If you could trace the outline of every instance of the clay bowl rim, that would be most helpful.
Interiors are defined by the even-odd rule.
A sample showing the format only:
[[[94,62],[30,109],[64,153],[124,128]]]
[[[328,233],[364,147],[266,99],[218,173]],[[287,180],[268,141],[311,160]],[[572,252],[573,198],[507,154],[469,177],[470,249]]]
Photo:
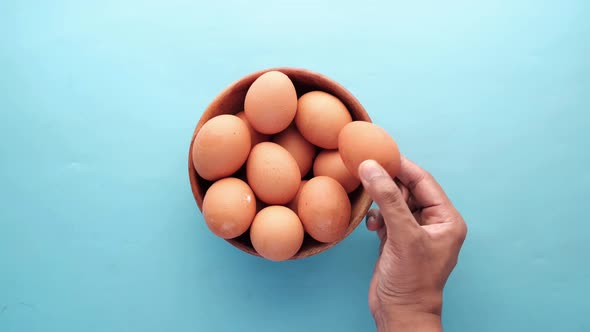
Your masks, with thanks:
[[[247,89],[256,78],[268,71],[279,71],[289,76],[297,89],[298,85],[306,84],[298,81],[297,77],[302,77],[317,84],[312,90],[326,91],[336,96],[346,105],[354,120],[373,122],[364,108],[354,95],[343,86],[325,75],[304,68],[290,67],[275,67],[261,70],[251,73],[233,82],[219,93],[209,104],[202,114],[192,135],[188,153],[188,169],[191,188],[194,198],[201,213],[203,200],[206,190],[199,182],[204,181],[197,173],[193,165],[192,150],[194,139],[204,123],[213,117],[222,113],[213,114],[213,110],[217,107],[236,90]],[[351,201],[351,218],[345,235],[339,240],[329,243],[321,243],[314,240],[311,246],[302,249],[288,260],[301,259],[319,254],[333,247],[348,237],[361,223],[373,202],[368,194],[361,185],[355,192],[350,194],[356,199]],[[242,251],[255,256],[262,257],[251,247],[241,241],[237,238],[224,240]],[[236,114],[229,112],[228,114]]]

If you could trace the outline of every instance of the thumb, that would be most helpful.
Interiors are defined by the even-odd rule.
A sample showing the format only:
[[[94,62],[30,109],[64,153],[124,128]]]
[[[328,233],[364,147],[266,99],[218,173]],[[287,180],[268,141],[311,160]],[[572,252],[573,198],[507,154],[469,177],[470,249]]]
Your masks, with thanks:
[[[388,238],[396,242],[403,242],[408,241],[414,238],[416,233],[420,231],[420,227],[413,216],[400,190],[384,168],[376,162],[372,160],[366,160],[359,167],[359,175],[364,188],[379,207],[388,231],[387,232]]]

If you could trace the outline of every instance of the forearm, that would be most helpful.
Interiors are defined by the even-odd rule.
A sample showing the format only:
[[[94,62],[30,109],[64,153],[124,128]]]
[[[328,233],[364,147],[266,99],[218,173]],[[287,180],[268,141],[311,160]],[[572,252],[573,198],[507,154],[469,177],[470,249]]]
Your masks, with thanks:
[[[398,311],[394,313],[380,314],[376,315],[375,319],[378,332],[403,332],[407,331],[420,332],[439,332],[443,331],[440,315],[429,313]]]

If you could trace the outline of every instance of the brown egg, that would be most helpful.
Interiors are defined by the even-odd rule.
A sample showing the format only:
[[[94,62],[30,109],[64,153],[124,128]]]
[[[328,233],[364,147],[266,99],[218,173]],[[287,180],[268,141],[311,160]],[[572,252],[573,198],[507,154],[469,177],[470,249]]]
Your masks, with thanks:
[[[251,152],[246,164],[246,169],[248,182],[258,198],[268,204],[285,204],[291,201],[295,196],[298,190],[301,180],[299,168],[296,161],[288,151],[276,143],[268,142],[262,142],[254,147]]]
[[[250,226],[256,214],[256,199],[252,190],[245,182],[236,178],[224,178],[213,183],[204,196],[203,205],[203,214],[206,224],[213,233],[221,238],[228,239],[234,238],[244,233]]]
[[[343,187],[335,180],[327,176],[319,176],[311,179],[303,187],[299,196],[298,209],[298,215],[302,222],[307,233],[317,241],[327,243],[341,240],[344,236],[350,221],[351,213],[351,205],[347,194]]]
[[[338,150],[324,150],[318,154],[314,162],[313,171],[314,176],[328,176],[336,180],[343,186],[347,193],[354,191],[360,184],[360,180],[351,174],[343,162]]]
[[[300,250],[304,237],[304,229],[297,215],[289,209],[283,206],[269,206],[260,211],[256,216],[251,227],[250,236],[253,247],[264,258],[275,261],[281,261],[286,260],[294,256]]]
[[[296,194],[295,198],[290,202],[287,204],[287,208],[288,207],[296,213],[298,212],[298,202],[302,187],[303,189],[304,184],[308,182],[307,180],[302,180],[299,189]]]
[[[338,146],[338,135],[340,131],[346,124],[351,122],[352,118],[345,105],[337,98],[325,92],[319,91],[313,91],[302,95],[298,101],[297,112],[295,118],[296,125],[301,134],[310,142],[325,149],[336,149]]]
[[[345,126],[339,134],[339,152],[344,162],[351,174],[358,178],[358,167],[364,161],[370,159],[377,161],[388,172],[391,177],[395,177],[399,172],[401,164],[400,159],[400,153],[397,144],[389,134],[382,128],[372,123],[361,121],[355,121]]]
[[[245,97],[244,107],[245,113],[251,125],[259,132],[265,134],[276,134],[287,128],[294,118],[297,108],[297,97],[295,88],[288,76],[278,71],[270,71],[265,73],[256,79],[249,88]]]
[[[251,145],[252,147],[261,142],[268,141],[269,139],[269,135],[267,135],[257,132],[252,126],[247,119],[247,118],[244,111],[237,113],[236,116],[243,120],[246,124],[248,127],[250,133],[251,139]]]
[[[231,175],[239,169],[243,165],[247,158],[251,147],[251,140],[249,131],[247,125],[237,117],[233,115],[220,115],[212,118],[203,125],[195,137],[191,152],[195,169],[202,178],[213,181]]]
[[[280,145],[288,151],[296,160],[301,173],[301,177],[305,176],[311,168],[316,151],[316,148],[301,135],[295,126],[289,126],[287,129],[276,135],[273,139],[274,142]]]

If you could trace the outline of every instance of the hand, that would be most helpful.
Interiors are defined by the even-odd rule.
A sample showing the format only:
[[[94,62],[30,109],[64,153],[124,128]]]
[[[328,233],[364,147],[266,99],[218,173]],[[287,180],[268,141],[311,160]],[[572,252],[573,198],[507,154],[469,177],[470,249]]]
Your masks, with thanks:
[[[378,163],[368,160],[359,165],[359,174],[364,187],[380,209],[368,211],[366,225],[369,230],[376,231],[381,241],[380,256],[377,261],[369,292],[369,305],[379,331],[441,331],[442,293],[445,284],[458,259],[459,252],[467,233],[466,224],[440,186],[431,175],[412,162],[402,157],[401,170],[395,182]]]

